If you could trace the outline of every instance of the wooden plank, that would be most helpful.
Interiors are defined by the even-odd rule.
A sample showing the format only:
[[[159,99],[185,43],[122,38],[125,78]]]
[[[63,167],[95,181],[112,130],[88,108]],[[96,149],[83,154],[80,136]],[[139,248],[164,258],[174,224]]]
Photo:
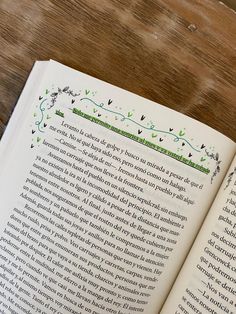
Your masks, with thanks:
[[[195,118],[217,129],[236,141],[236,65],[236,16],[233,11],[213,0],[130,0],[99,0],[64,1],[48,0],[1,0],[0,5],[0,68],[0,91],[1,95],[0,132],[3,130],[2,125],[6,124],[34,61],[51,58],[77,69],[177,110]]]

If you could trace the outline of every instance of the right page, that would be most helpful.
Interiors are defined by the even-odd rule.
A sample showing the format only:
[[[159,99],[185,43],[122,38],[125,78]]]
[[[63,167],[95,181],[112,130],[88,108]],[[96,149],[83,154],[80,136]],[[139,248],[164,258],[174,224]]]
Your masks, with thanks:
[[[227,313],[232,314],[236,313],[236,156],[232,163],[214,202],[185,263],[164,305],[161,314],[189,314],[196,313],[201,314],[210,313],[214,314],[219,313]]]

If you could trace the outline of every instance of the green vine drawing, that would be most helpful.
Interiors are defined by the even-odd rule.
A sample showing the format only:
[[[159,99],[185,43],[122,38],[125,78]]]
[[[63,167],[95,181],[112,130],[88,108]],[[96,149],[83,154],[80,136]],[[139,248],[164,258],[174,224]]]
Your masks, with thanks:
[[[46,108],[47,107],[43,106],[47,100],[48,99],[43,99],[40,104],[39,106],[40,114],[41,115],[40,119],[35,122],[35,124],[37,127],[38,131],[43,133],[44,132],[43,128],[43,124],[44,118],[45,117],[44,113],[46,109]]]
[[[193,150],[197,152],[201,152],[200,150],[196,148],[186,139],[181,136],[185,136],[185,132],[181,131],[179,132],[179,136],[171,132],[158,129],[155,128],[155,125],[151,124],[150,128],[146,126],[141,124],[138,122],[130,118],[132,116],[129,111],[127,117],[123,114],[117,111],[114,111],[107,108],[104,108],[104,103],[97,104],[95,101],[87,97],[85,97],[80,99],[80,101],[82,101],[87,100],[97,107],[108,112],[115,114],[116,116],[120,116],[122,122],[123,121],[129,121],[144,129],[149,131],[156,132],[169,135],[173,137],[174,138],[174,142],[179,142],[180,140],[188,144]],[[152,137],[155,137],[154,133],[152,133]]]
[[[129,110],[126,114],[122,113],[122,107],[118,105],[114,105],[114,101],[110,98],[105,102],[98,103],[96,100],[92,99],[97,93],[97,91],[92,91],[88,88],[81,90],[77,93],[72,90],[69,86],[62,88],[47,88],[43,94],[38,97],[40,102],[37,106],[37,112],[34,113],[34,126],[32,126],[32,139],[31,148],[39,146],[42,141],[42,135],[47,127],[48,123],[48,120],[52,118],[52,114],[50,112],[62,118],[65,118],[65,112],[61,112],[60,108],[56,108],[60,95],[64,95],[68,97],[67,108],[71,110],[75,113],[81,112],[80,116],[84,117],[81,110],[76,109],[76,101],[78,106],[84,104],[85,108],[92,106],[92,113],[97,116],[100,117],[108,118],[107,114],[110,113],[114,115],[115,121],[125,122],[126,127],[133,125],[137,127],[137,132],[138,136],[131,134],[124,130],[120,130],[118,133],[137,141],[138,142],[178,160],[186,164],[207,174],[211,171],[209,169],[200,165],[196,164],[191,160],[187,158],[192,158],[194,153],[202,153],[199,157],[200,162],[208,166],[210,160],[215,160],[215,169],[213,172],[211,179],[211,184],[214,178],[220,171],[220,163],[219,154],[211,152],[205,149],[205,144],[195,145],[191,142],[193,138],[187,139],[186,136],[186,131],[184,127],[177,132],[174,131],[173,127],[169,127],[168,130],[158,129],[152,121],[145,124],[144,120],[147,120],[146,116],[142,114],[139,121],[135,120],[134,110]],[[186,152],[186,159],[184,156],[171,152],[164,148],[156,144],[151,142],[146,138],[141,138],[142,131],[146,131],[150,132],[150,138],[156,141],[165,143],[165,137],[172,138],[175,143],[180,143],[180,146],[176,148],[176,152],[180,152],[189,147],[191,151]],[[114,131],[119,129],[110,125],[106,122],[93,117],[90,121],[95,122],[101,125],[109,125],[109,129]],[[78,99],[77,97],[83,94],[85,97]],[[105,116],[101,115],[104,110]],[[72,108],[68,105],[71,104]],[[53,112],[52,108],[55,108]],[[142,133],[146,135],[148,133]]]
[[[75,114],[90,121],[95,123],[112,131],[116,133],[126,137],[132,140],[148,147],[152,149],[170,157],[189,166],[206,174],[209,174],[210,170],[205,168],[202,166],[195,163],[188,159],[162,147],[146,140],[145,138],[141,138],[135,135],[123,130],[113,126],[99,119],[81,111],[75,108],[71,111]]]

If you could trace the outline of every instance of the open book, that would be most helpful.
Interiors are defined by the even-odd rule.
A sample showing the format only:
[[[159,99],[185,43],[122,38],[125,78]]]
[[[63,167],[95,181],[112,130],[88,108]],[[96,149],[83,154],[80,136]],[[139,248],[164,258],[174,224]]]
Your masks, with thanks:
[[[133,313],[161,314],[204,313],[236,313],[236,145],[222,134],[199,122],[153,102],[52,61],[35,64],[1,141],[0,152],[0,203],[1,209],[0,232],[0,313],[55,313],[59,314],[98,313],[128,314]]]

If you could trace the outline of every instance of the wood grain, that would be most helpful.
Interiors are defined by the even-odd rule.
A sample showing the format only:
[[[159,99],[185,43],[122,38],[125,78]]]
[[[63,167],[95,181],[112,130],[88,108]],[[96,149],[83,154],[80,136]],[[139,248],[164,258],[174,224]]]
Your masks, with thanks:
[[[236,16],[233,11],[213,0],[109,0],[72,0],[68,1],[48,0],[0,0],[0,91],[1,97],[0,128],[2,133],[5,126],[35,60],[46,60],[51,58],[84,72],[177,110],[208,124],[236,141]]]

